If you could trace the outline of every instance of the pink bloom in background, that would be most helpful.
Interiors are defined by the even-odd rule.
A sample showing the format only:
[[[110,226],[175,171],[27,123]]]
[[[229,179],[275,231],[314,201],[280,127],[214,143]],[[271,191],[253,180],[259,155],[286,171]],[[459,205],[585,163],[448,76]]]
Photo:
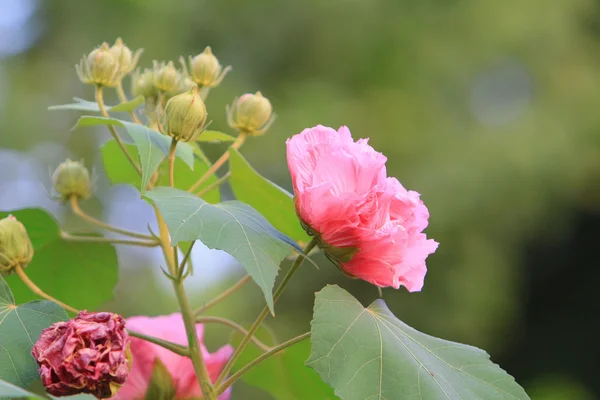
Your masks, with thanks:
[[[176,354],[159,346],[137,338],[131,338],[131,350],[133,358],[133,365],[127,381],[115,396],[115,400],[143,400],[148,387],[156,357],[162,362],[170,374],[177,392],[177,399],[185,399],[202,396],[201,390],[197,380],[191,360]],[[131,330],[183,345],[188,343],[183,321],[181,314],[177,313],[166,316],[150,317],[139,316],[127,318],[127,327]],[[233,353],[234,349],[229,345],[222,347],[214,353],[209,353],[203,343],[203,324],[196,324],[196,330],[201,346],[202,354],[212,382],[216,380]],[[228,400],[231,394],[229,389],[220,396],[218,400]]]
[[[42,331],[40,337],[33,347],[32,353],[39,366],[39,373],[43,383],[49,393],[56,396],[64,396],[82,393],[89,393],[99,398],[109,398],[126,381],[130,366],[130,361],[127,356],[129,337],[125,329],[125,321],[121,316],[107,312],[89,313],[82,311],[77,317],[68,321],[56,323]]]
[[[391,286],[397,289],[401,284],[411,292],[421,290],[427,269],[425,262],[427,256],[436,250],[438,244],[421,232],[427,227],[429,214],[417,192],[406,190],[397,179],[386,176],[386,157],[374,150],[365,138],[354,142],[348,128],[344,126],[337,131],[320,125],[306,130],[287,140],[287,157],[295,194],[296,211],[309,232],[320,236],[320,245],[330,258],[334,258],[341,269],[346,273],[381,287]]]

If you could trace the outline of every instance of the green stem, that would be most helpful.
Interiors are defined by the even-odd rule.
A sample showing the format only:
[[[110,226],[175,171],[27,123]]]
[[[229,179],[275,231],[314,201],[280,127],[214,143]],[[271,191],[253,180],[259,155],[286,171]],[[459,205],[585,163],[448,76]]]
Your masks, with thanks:
[[[168,155],[169,178],[169,183],[170,187],[174,187],[175,186],[174,177],[174,171],[175,157],[177,142],[178,142],[174,137],[171,142],[171,143]]]
[[[200,186],[203,183],[212,175],[228,160],[229,156],[229,152],[228,149],[198,180],[188,189],[188,192],[195,192]],[[230,148],[239,149],[244,142],[247,136],[245,133],[240,133],[236,140],[231,144]]]
[[[120,101],[125,104],[128,100],[128,99],[124,91],[122,83],[122,79],[120,79],[116,87],[116,91]],[[137,116],[135,112],[133,110],[129,112],[134,122],[138,124],[143,125],[141,121]]]
[[[148,247],[156,247],[161,244],[155,240],[151,242],[149,241],[128,240],[112,238],[105,237],[87,236],[72,235],[64,231],[60,233],[62,238],[68,241],[81,242],[88,242],[103,243],[118,244],[135,246]]]
[[[57,304],[67,310],[73,313],[78,314],[79,310],[58,300],[51,296],[47,294],[42,290],[32,281],[29,278],[25,273],[21,265],[17,265],[14,267],[14,271],[24,284],[35,294],[45,299],[53,302]]]
[[[233,367],[250,340],[250,339],[256,332],[269,313],[269,308],[265,307],[248,331],[247,335],[243,339],[235,351],[231,358],[222,371],[215,385],[216,387],[220,386],[227,375]],[[302,254],[296,258],[296,259],[278,287],[274,294],[273,299],[275,303],[291,279],[302,263],[305,258]],[[314,237],[307,245],[304,250],[306,255],[318,244],[318,237]]]
[[[171,342],[167,341],[151,336],[146,335],[135,331],[128,330],[129,335],[149,342],[160,346],[177,354],[181,356],[189,356],[189,350],[187,347]]]
[[[196,196],[201,197],[205,195],[205,194],[218,187],[228,180],[231,175],[231,171],[230,171],[216,181],[206,187],[202,189],[197,193],[196,192]]]
[[[125,155],[131,164],[141,177],[142,173],[141,168],[134,159],[129,152],[127,148],[121,139],[113,125],[107,125],[108,128],[111,134],[114,139],[118,144]],[[101,113],[104,117],[108,118],[109,116],[103,101],[103,97],[102,86],[96,86],[95,97],[97,103],[100,109]]]
[[[293,345],[309,337],[312,333],[308,332],[303,334],[289,340],[281,344],[262,354],[258,357],[237,371],[233,374],[226,380],[215,389],[216,393],[220,395],[225,391],[243,375],[256,365],[268,358],[278,353],[284,349]]]
[[[171,280],[176,295],[185,327],[188,341],[189,355],[188,355],[192,362],[198,382],[205,400],[217,400],[212,387],[209,374],[203,359],[196,330],[194,314],[184,289],[182,280],[176,279]],[[154,206],[158,224],[162,250],[171,276],[177,276],[177,271],[178,265],[175,264],[174,252],[171,243],[167,226],[162,215],[156,206]]]
[[[248,282],[252,279],[248,274],[242,278],[236,283],[213,299],[209,301],[199,308],[194,311],[194,314],[197,316],[203,313],[231,295],[240,289]]]
[[[86,221],[99,227],[104,229],[124,235],[153,242],[156,240],[151,236],[138,233],[116,227],[105,223],[87,214],[80,208],[77,196],[72,196],[68,199],[73,212],[78,216]]]
[[[196,323],[212,323],[221,324],[229,327],[239,332],[243,335],[247,335],[248,331],[240,325],[235,322],[228,319],[219,317],[211,316],[201,316],[196,318]],[[262,350],[266,352],[271,350],[271,348],[253,336],[251,340],[254,344]]]

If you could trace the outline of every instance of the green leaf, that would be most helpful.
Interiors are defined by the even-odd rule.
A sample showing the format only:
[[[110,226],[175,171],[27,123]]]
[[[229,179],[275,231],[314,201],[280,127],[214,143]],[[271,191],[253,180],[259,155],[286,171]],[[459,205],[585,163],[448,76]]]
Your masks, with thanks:
[[[34,256],[32,262],[25,268],[25,272],[33,282],[48,294],[78,309],[85,309],[92,310],[112,299],[114,287],[117,283],[118,269],[118,262],[115,249],[111,244],[67,241],[61,238],[60,229],[53,217],[43,210],[36,208],[32,208],[0,213],[0,219],[10,214],[14,215],[26,228],[34,248]],[[19,301],[29,301],[37,298],[17,276],[13,275],[6,278],[16,297]]]
[[[100,112],[100,109],[97,103],[75,97],[72,99],[76,102],[69,104],[52,106],[47,109],[49,110],[68,110],[83,111]],[[131,112],[144,103],[144,96],[139,96],[134,99],[114,106],[106,106],[106,111],[121,112]]]
[[[123,102],[107,109],[107,111],[116,112],[131,112],[143,104],[144,104],[144,97],[140,95],[140,96],[126,102]]]
[[[250,165],[236,149],[230,149],[230,165],[231,175],[229,182],[237,199],[250,205],[262,214],[274,227],[298,242],[302,243],[306,243],[311,240],[302,227],[295,212],[294,202],[291,194],[260,175]]]
[[[81,127],[103,125],[115,125],[125,128],[127,132],[137,147],[142,171],[142,176],[140,190],[143,194],[150,178],[157,168],[160,163],[168,153],[171,142],[171,138],[142,125],[126,121],[110,118],[86,116],[82,116],[73,128],[76,129]],[[194,165],[193,147],[186,143],[178,143],[176,151],[176,155],[184,161],[192,169]]]
[[[131,165],[116,142],[112,138],[102,146],[101,151],[102,159],[105,171],[112,184],[129,184],[139,189],[141,183],[141,179],[139,175]],[[179,189],[186,190],[202,176],[209,168],[201,159],[195,157],[193,170],[179,158],[175,160],[174,173],[175,171],[175,187]],[[168,186],[168,164],[163,162],[158,169],[159,173],[159,179],[156,186]],[[206,193],[202,198],[211,203],[216,203],[220,201],[220,191],[218,187]],[[132,156],[137,156],[137,148],[133,145],[126,145]],[[206,180],[204,186],[208,186],[218,179],[214,174]]]
[[[277,400],[302,400],[309,399],[330,400],[337,399],[331,387],[324,383],[315,371],[304,365],[310,354],[310,343],[308,339],[287,348],[263,361],[242,375],[242,380],[248,384],[266,391]],[[241,366],[249,363],[262,354],[262,351],[251,343],[244,351],[236,365]],[[275,344],[272,334],[261,328],[257,337],[262,341],[271,346]],[[242,335],[236,334],[232,345],[238,345]]]
[[[25,388],[38,378],[37,365],[31,354],[31,349],[39,337],[42,330],[57,322],[67,320],[68,316],[64,310],[54,302],[48,301],[33,301],[19,306],[15,304],[14,298],[6,282],[0,277],[0,379],[5,382]]]
[[[323,379],[336,389],[336,394],[344,400],[385,399],[428,399],[464,400],[468,399],[503,400],[530,399],[514,379],[498,366],[491,362],[487,353],[477,348],[433,337],[417,331],[396,318],[390,311],[383,300],[376,300],[366,309],[349,293],[335,285],[324,287],[316,296],[312,326],[312,354],[306,364],[315,369]]]
[[[196,140],[196,142],[210,143],[231,142],[235,141],[235,137],[229,135],[222,132],[210,130],[206,130],[201,133]]]
[[[249,205],[236,201],[229,201],[214,205],[208,203],[190,193],[171,188],[159,187],[147,193],[146,197],[153,201],[162,214],[169,229],[173,244],[183,241],[199,240],[210,248],[226,251],[238,260],[262,290],[271,312],[273,312],[273,299],[272,290],[281,260],[291,253],[292,240],[278,231],[261,215]]]
[[[176,389],[174,385],[173,379],[165,365],[156,357],[151,377],[145,397],[146,400],[174,400],[176,393]]]
[[[33,399],[46,400],[46,398],[27,391],[17,386],[0,379],[0,399],[7,399],[24,398]]]

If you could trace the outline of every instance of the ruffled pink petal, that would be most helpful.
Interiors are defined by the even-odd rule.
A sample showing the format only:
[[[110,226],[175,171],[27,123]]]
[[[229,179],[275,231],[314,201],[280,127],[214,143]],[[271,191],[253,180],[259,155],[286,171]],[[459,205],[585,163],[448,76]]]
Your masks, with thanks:
[[[347,127],[342,127],[337,131],[320,125],[305,130],[287,141],[288,164],[296,197],[295,202],[298,214],[304,223],[329,247],[350,248],[358,249],[352,260],[341,265],[346,272],[379,286],[390,286],[396,288],[403,284],[410,291],[421,290],[427,269],[425,262],[427,256],[435,251],[438,244],[432,240],[428,240],[422,232],[428,225],[429,212],[415,191],[408,191],[394,178],[388,178],[385,169],[386,157],[372,148],[364,138],[354,142]]]

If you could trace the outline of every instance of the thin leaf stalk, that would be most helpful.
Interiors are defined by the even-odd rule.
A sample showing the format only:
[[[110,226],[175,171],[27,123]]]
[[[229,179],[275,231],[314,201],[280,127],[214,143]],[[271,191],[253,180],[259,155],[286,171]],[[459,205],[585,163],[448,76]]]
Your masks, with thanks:
[[[220,387],[228,373],[229,373],[250,341],[250,339],[256,332],[264,320],[268,315],[270,311],[267,305],[256,319],[239,345],[235,350],[234,353],[222,371],[215,384],[216,387]],[[273,301],[275,303],[298,269],[306,257],[299,257],[294,262],[286,274],[273,296]],[[303,253],[307,254],[317,245],[319,240],[318,237],[313,237],[311,241],[306,246]]]

